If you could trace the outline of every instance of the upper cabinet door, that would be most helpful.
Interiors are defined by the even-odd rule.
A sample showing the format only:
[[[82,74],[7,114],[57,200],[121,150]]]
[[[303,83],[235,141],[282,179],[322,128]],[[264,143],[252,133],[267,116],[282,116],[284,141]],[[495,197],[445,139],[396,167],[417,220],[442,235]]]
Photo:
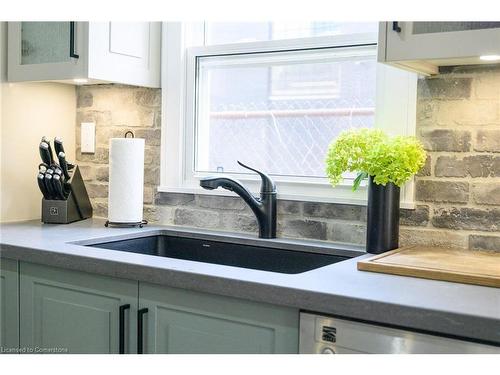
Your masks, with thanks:
[[[59,79],[63,80],[85,76],[84,70],[86,49],[84,43],[85,23],[73,22],[9,22],[8,35],[8,81],[37,81]]]
[[[54,63],[62,63],[71,61],[70,50],[71,38],[75,36],[71,32],[71,22],[21,22],[20,34],[21,34],[21,65]]]
[[[160,43],[161,23],[157,22],[91,22],[89,26],[89,48],[91,52],[89,56],[89,77],[96,80],[103,80],[115,82],[123,82],[134,85],[153,87],[160,87],[160,55],[161,47]]]
[[[9,82],[28,81],[53,81],[69,83],[118,83],[149,87],[160,87],[161,22],[8,22],[8,78]]]
[[[482,62],[479,57],[483,55],[500,55],[500,22],[383,22],[380,29],[379,42],[379,61],[394,63],[398,63],[402,65],[427,74],[437,73],[438,66],[478,64]]]

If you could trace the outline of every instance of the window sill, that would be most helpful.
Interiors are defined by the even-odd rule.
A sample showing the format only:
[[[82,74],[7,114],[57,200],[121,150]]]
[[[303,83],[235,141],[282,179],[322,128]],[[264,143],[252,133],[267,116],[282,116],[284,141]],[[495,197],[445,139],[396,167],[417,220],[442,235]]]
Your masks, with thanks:
[[[366,206],[367,202],[367,199],[344,198],[311,196],[295,194],[280,194],[279,192],[277,198],[283,200],[302,201],[307,202],[330,203],[356,205]],[[203,188],[183,187],[158,186],[157,191],[167,193],[180,193],[189,194],[208,195],[238,197],[238,195],[232,192],[223,189],[211,190],[201,189]],[[416,207],[415,202],[402,201],[399,206],[404,209],[415,209]]]

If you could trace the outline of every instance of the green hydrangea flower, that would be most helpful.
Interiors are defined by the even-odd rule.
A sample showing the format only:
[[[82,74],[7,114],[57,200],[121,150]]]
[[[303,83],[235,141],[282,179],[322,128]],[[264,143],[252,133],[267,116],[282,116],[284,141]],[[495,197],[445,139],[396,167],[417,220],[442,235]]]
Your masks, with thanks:
[[[352,190],[356,190],[363,179],[373,175],[375,183],[385,186],[388,183],[393,183],[400,187],[422,168],[426,159],[426,154],[421,143],[415,137],[405,136],[390,137],[380,129],[364,129],[344,131],[329,146],[326,159],[326,173],[333,187],[342,181],[342,173],[347,172],[359,172]]]

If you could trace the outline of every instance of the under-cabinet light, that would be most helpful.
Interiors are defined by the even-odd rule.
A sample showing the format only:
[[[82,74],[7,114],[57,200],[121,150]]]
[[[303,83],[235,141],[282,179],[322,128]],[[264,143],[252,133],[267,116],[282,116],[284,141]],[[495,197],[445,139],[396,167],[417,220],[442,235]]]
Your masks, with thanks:
[[[83,84],[88,82],[88,79],[82,78],[77,78],[73,79],[74,82],[79,84]]]
[[[500,59],[500,55],[482,55],[481,57],[480,55],[480,60],[487,61],[499,61]]]

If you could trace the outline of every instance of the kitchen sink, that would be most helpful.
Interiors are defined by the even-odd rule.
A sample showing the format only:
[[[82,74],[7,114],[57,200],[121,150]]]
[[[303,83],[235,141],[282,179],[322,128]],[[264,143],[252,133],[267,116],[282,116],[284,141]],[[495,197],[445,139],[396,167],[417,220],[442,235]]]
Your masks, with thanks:
[[[217,241],[195,238],[190,238],[167,235],[153,235],[144,237],[118,240],[90,244],[86,246],[171,258],[230,266],[289,274],[297,274],[349,259],[347,255],[337,255],[307,252],[292,250],[279,249],[268,247]]]

